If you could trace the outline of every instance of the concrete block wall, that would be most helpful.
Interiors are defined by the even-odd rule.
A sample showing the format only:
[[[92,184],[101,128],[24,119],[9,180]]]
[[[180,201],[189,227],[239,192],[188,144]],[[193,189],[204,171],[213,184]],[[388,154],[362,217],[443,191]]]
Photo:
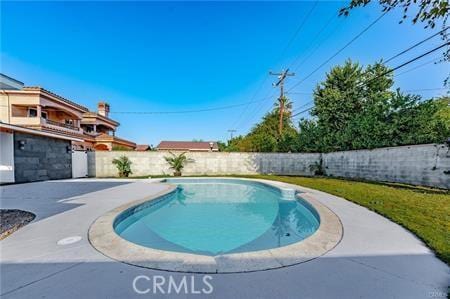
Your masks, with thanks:
[[[362,150],[335,152],[323,154],[323,164],[326,175],[338,177],[363,179],[377,181],[393,182],[435,187],[450,189],[450,150],[446,145],[440,144],[427,144],[423,145],[404,146],[383,148],[369,150]]]
[[[432,144],[405,146],[366,150],[346,151],[322,154],[300,153],[227,153],[223,152],[213,153],[187,153],[187,157],[191,160],[183,171],[183,175],[190,175],[265,174],[298,175],[307,176],[314,175],[311,166],[320,163],[321,156],[323,168],[328,176],[378,181],[402,183],[450,189],[450,151],[446,145]],[[173,173],[164,159],[168,152],[97,152],[88,153],[88,176],[111,177],[117,176],[117,169],[112,163],[113,159],[122,155],[128,156],[133,162],[132,166],[133,176],[160,175]]]
[[[15,178],[15,183],[57,179],[66,179],[72,177],[72,162],[71,153],[67,151],[67,146],[71,147],[70,141],[41,136],[15,132],[14,135],[14,156]],[[25,141],[24,148],[20,150],[19,143],[21,140]]]
[[[183,171],[183,175],[204,175],[251,174],[268,173],[290,175],[314,175],[309,167],[320,161],[320,154],[313,154],[307,153],[303,154],[261,153],[230,153],[220,152],[214,153],[210,152],[204,153],[192,152],[186,154],[189,160]],[[173,172],[169,167],[164,157],[170,155],[168,152],[115,152],[117,151],[105,152],[98,151],[88,153],[88,170],[89,176],[106,177],[118,176],[116,167],[112,164],[112,160],[122,155],[129,157],[133,164],[132,165],[133,176],[157,175],[172,174]]]

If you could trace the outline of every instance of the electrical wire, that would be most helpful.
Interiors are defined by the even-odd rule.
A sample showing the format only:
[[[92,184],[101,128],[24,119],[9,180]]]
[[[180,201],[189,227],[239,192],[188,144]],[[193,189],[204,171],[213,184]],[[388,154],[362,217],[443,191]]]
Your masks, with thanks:
[[[359,33],[348,42],[336,52],[332,55],[326,60],[317,67],[304,78],[300,81],[292,86],[288,91],[289,91],[293,89],[308,79],[319,70],[334,58],[359,38],[378,22],[385,16],[387,12],[385,12],[382,14],[376,19],[372,22]]]
[[[225,106],[209,108],[199,109],[193,110],[189,110],[167,111],[112,111],[109,113],[118,114],[186,114],[195,113],[206,112],[224,110],[232,109],[238,107],[239,107],[253,103],[257,103],[265,101],[266,101],[271,98],[270,97],[266,97],[259,100],[253,101],[237,104]]]
[[[447,27],[423,40],[413,45],[401,52],[395,55],[384,62],[385,63],[387,63],[404,54],[422,44],[433,38],[438,35],[439,35],[447,30],[450,26],[447,26]]]
[[[279,60],[283,57],[285,53],[289,48],[297,37],[300,32],[312,14],[312,13],[316,7],[319,1],[317,0],[316,0],[313,5],[295,31],[293,35],[285,47],[282,51]],[[248,104],[239,116],[237,120],[232,127],[233,128],[237,127],[238,125],[242,123],[242,119],[245,114],[248,110],[250,104]],[[260,87],[259,87],[255,93],[252,98],[254,98],[259,91],[261,90],[268,78],[268,74],[266,76]],[[261,106],[257,108],[258,112],[262,109],[262,104]],[[254,117],[250,116],[253,121]],[[253,116],[258,114],[254,113]]]
[[[384,72],[364,82],[362,82],[360,86],[356,86],[355,89],[360,88],[379,78],[384,76],[397,70],[424,57],[446,46],[450,46],[450,42],[447,42],[430,50],[405,62],[396,67],[395,67]],[[290,117],[293,118],[301,114],[309,111],[315,107],[313,106],[309,108],[294,114]]]

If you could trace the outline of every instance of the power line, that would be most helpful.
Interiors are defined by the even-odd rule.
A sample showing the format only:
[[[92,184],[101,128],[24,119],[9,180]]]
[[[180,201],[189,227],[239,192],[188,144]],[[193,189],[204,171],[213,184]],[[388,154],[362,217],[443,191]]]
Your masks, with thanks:
[[[450,45],[450,42],[447,42],[426,52],[405,62],[398,66],[388,70],[364,82],[362,82],[360,86],[356,86],[355,89],[360,88],[379,78],[395,71],[403,67],[420,59],[446,46]],[[309,111],[315,107],[313,106],[309,108],[301,111],[292,115],[291,118],[295,117],[296,116]]]
[[[331,17],[319,31],[316,35],[315,37],[308,48],[309,50],[311,47],[311,46],[318,38],[326,28],[330,25],[334,18],[336,18],[337,15],[333,13],[333,14]],[[326,39],[328,39],[331,34],[324,39],[320,42],[318,44],[313,50],[313,51],[309,53],[307,57],[301,61],[301,62],[296,68],[296,69],[300,67],[306,60],[306,59],[310,57]],[[293,67],[295,67],[295,65],[298,61],[302,55],[298,55],[297,57],[290,66],[290,68]],[[337,25],[333,31],[334,32],[338,27]]]
[[[286,46],[283,50],[282,53],[283,53],[278,60],[280,59],[291,45],[293,41],[294,41],[301,30],[304,26],[314,10],[317,5],[319,1],[317,0],[316,0],[311,8],[305,17],[299,25],[294,33],[294,34],[288,42]],[[233,127],[237,127],[238,124],[240,124],[242,119],[244,115],[247,111],[250,105],[251,104],[248,104],[239,116],[237,121],[234,123]],[[268,78],[268,76],[266,76],[260,87],[259,87],[255,93],[252,98],[253,99],[256,95],[262,88]],[[260,112],[262,106],[261,106],[257,108]],[[268,95],[271,92],[269,91]]]
[[[259,105],[261,106],[257,107],[253,114],[253,116],[252,114],[250,119],[252,123],[256,117],[257,117],[260,112],[264,107],[263,105]],[[272,92],[270,96],[269,97],[271,98],[275,96],[275,92]],[[270,107],[273,107],[273,105],[272,103]]]
[[[291,118],[294,118],[299,115],[309,111],[313,108],[315,107],[313,105],[312,107],[305,109],[299,112],[292,115]]]
[[[404,50],[397,54],[396,54],[385,61],[384,63],[387,63],[404,54],[422,44],[433,38],[438,35],[444,32],[449,28],[450,28],[448,25],[447,27],[436,33],[418,42]],[[317,69],[301,81],[296,84],[288,90],[291,90],[303,82],[311,76]],[[320,68],[330,60],[333,58],[348,45],[348,44],[338,51],[337,54],[333,55],[331,59],[327,60],[325,63],[318,67]],[[384,14],[382,14],[379,18],[369,25],[365,30],[369,29],[371,25],[372,25],[377,22],[380,18],[384,16]]]
[[[289,91],[293,89],[297,86],[304,82],[304,81],[308,79],[319,70],[334,58],[338,55],[355,41],[359,38],[373,26],[383,17],[385,16],[387,12],[385,12],[382,14],[365,28],[348,42],[324,62],[317,67],[310,73],[304,78],[293,86],[287,91]]]
[[[237,126],[240,122],[244,114],[245,114],[249,107],[251,103],[251,102],[249,102],[239,116],[237,120],[237,121],[234,122],[232,128],[238,127]],[[264,79],[258,89],[256,90],[251,99],[252,102],[258,93],[262,88],[266,82],[268,78],[268,75],[266,75]]]
[[[431,88],[417,89],[403,90],[406,92],[413,92],[428,91],[445,90],[449,90],[449,88],[444,88],[440,87],[442,88]]]
[[[209,108],[193,110],[189,110],[169,111],[112,111],[109,113],[120,114],[181,114],[196,113],[214,111],[232,109],[234,108],[243,106],[248,104],[262,102],[267,100],[271,98],[270,97],[266,97],[259,100],[237,104],[225,106]]]
[[[291,45],[294,41],[301,30],[311,15],[318,3],[318,0],[316,0],[313,4],[313,5],[297,28],[293,35],[286,46],[281,53],[280,57],[283,57],[287,50]]]
[[[297,111],[297,110],[301,110],[300,109],[305,107],[313,103],[313,101],[310,101],[298,107],[291,112],[293,113]]]
[[[297,94],[306,95],[310,95],[313,93],[309,92],[285,92],[285,94]]]
[[[435,63],[441,59],[440,57],[436,57],[438,58],[433,58],[433,59],[421,64],[410,69],[406,70],[403,72],[399,73],[394,76],[395,77],[408,73],[417,69],[423,67],[432,63]]]
[[[450,42],[447,42],[443,44],[416,57],[394,68],[384,72],[381,74],[369,80],[366,84],[383,76],[390,73],[394,72],[394,71],[403,67],[432,53],[446,46],[450,46]]]
[[[384,62],[385,63],[387,63],[400,56],[404,54],[422,44],[433,38],[438,35],[446,31],[449,27],[448,25],[447,27],[425,39],[413,45],[401,52],[395,55]]]

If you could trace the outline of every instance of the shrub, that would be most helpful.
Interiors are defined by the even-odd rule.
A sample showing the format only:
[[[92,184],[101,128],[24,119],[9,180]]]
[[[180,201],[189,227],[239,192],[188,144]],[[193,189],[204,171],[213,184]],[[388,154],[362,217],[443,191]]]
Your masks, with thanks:
[[[182,154],[177,155],[171,152],[168,152],[172,155],[164,157],[164,158],[168,163],[170,166],[170,168],[174,170],[174,176],[181,176],[181,171],[184,167],[187,161],[187,156],[186,158],[185,152],[181,153]]]
[[[119,177],[128,177],[131,173],[132,175],[131,166],[132,162],[130,161],[128,157],[124,156],[120,156],[122,157],[116,158],[111,162],[117,167],[119,173]]]
[[[115,145],[112,147],[112,151],[133,151],[133,149],[131,149],[131,148],[120,145]]]

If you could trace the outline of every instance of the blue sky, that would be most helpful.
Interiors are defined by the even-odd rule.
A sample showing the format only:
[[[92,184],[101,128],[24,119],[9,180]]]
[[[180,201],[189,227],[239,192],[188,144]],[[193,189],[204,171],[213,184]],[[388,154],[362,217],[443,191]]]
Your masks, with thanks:
[[[308,20],[303,20],[314,5],[313,1],[293,2],[165,2],[2,2],[1,7],[1,72],[20,80],[31,86],[41,86],[92,109],[101,98],[111,104],[112,117],[122,124],[116,135],[141,143],[156,145],[161,140],[224,140],[229,136],[228,129],[237,129],[243,135],[273,105],[277,91],[270,86],[276,77],[266,78],[269,70],[277,71],[291,64],[296,75],[287,81],[287,89],[307,75],[381,14],[381,6],[375,5],[353,11],[350,17],[334,17],[345,2],[318,2]],[[293,90],[290,96],[295,108],[311,101],[311,90],[325,75],[331,66],[351,58],[364,64],[391,56],[439,30],[423,29],[423,25],[399,24],[400,11],[393,11],[384,17],[364,35],[323,68]],[[429,64],[396,77],[396,86],[408,90],[441,88],[449,69],[448,64]],[[173,111],[211,108],[245,103],[251,101],[259,102],[226,110],[186,114],[122,114],[117,112]],[[389,64],[395,66],[442,43],[438,37]],[[399,73],[440,57],[437,52],[403,69]],[[427,98],[443,94],[446,90],[415,91]],[[292,37],[302,22],[305,22],[293,41]],[[331,18],[330,22],[320,36],[316,35]]]

